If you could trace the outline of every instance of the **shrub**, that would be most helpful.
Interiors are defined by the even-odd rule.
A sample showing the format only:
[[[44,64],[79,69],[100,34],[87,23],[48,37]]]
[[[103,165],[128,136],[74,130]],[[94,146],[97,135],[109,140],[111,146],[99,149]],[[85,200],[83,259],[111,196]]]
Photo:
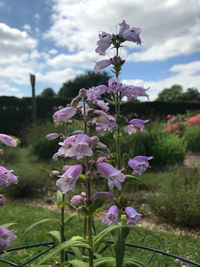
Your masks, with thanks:
[[[14,174],[18,176],[18,183],[16,184],[11,184],[9,187],[1,186],[1,193],[6,193],[7,196],[18,198],[31,197],[33,197],[40,194],[45,192],[48,191],[49,186],[49,182],[47,182],[47,179],[49,179],[48,174],[44,171],[42,169],[43,165],[35,162],[36,158],[32,155],[31,155],[29,150],[27,149],[20,149],[16,150],[16,156],[17,160],[14,164],[14,162],[10,163],[6,163],[5,166],[8,169],[14,169]]]
[[[180,168],[174,173],[170,173],[173,175],[168,175],[168,179],[165,179],[157,193],[154,197],[150,202],[151,209],[156,215],[168,222],[183,226],[197,228],[195,227],[200,227],[200,213],[198,212],[200,209],[200,190],[199,171],[195,169],[185,168]]]
[[[194,126],[190,127],[187,127],[187,128],[184,135],[185,140],[187,144],[187,148],[189,151],[196,152],[200,152],[200,127],[198,126]]]
[[[25,138],[23,138],[25,143],[33,153],[33,154],[37,156],[39,160],[44,159],[51,159],[53,155],[53,154],[57,152],[59,147],[60,147],[58,144],[58,140],[47,141],[45,138],[46,135],[56,131],[58,133],[63,133],[63,128],[60,124],[55,130],[55,125],[51,122],[50,121],[46,121],[47,122],[41,122],[34,126],[30,127],[25,130],[23,134]],[[68,131],[72,132],[73,130],[80,129],[79,125],[74,124],[70,126],[68,126]]]

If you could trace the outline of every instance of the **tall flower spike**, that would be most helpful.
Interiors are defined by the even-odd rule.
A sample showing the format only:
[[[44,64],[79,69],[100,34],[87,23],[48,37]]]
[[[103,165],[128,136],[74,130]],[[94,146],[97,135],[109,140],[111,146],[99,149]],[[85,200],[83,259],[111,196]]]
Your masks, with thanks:
[[[13,174],[12,175],[13,170],[8,170],[2,166],[0,166],[0,185],[5,184],[7,186],[11,185],[9,184],[12,183],[16,184],[18,181],[18,177]]]
[[[96,166],[99,172],[103,175],[108,179],[108,184],[111,190],[116,186],[119,189],[117,190],[121,190],[121,185],[120,183],[125,181],[125,176],[122,172],[121,174],[121,170],[118,170],[116,169],[111,165],[105,162],[100,162],[96,164]]]
[[[13,240],[16,240],[16,236],[13,232],[8,230],[8,229],[3,226],[0,226],[0,252],[4,251],[6,248],[6,246],[10,246]]]
[[[126,207],[125,210],[126,215],[127,213],[128,219],[127,224],[135,225],[139,222],[141,221],[141,216],[143,216],[136,211],[136,210],[131,207]]]
[[[70,190],[74,192],[75,191],[76,183],[77,180],[82,172],[83,168],[82,165],[77,165],[79,164],[72,166],[68,169],[67,170],[62,176],[60,176],[61,178],[57,180],[56,184],[61,190],[63,194],[66,194]]]
[[[136,156],[136,157],[128,161],[128,164],[133,170],[132,174],[134,175],[137,174],[135,175],[140,175],[147,170],[148,166],[149,168],[150,166],[148,161],[154,158],[153,157],[153,156],[148,157],[144,156]]]
[[[107,226],[111,226],[117,224],[118,224],[118,207],[116,205],[112,205],[114,206],[111,206],[107,214],[106,214],[102,220],[102,223],[109,225]]]

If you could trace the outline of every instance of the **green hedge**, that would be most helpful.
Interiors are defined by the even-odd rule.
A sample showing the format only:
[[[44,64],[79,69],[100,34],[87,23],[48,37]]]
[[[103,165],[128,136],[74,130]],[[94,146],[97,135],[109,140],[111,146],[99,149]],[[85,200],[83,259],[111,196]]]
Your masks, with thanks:
[[[0,124],[1,126],[0,131],[7,134],[18,135],[20,134],[20,130],[26,125],[31,123],[32,116],[31,112],[32,108],[31,102],[31,98],[18,98],[14,97],[2,96],[0,99]],[[190,110],[195,110],[200,109],[200,103],[182,103],[150,102],[141,102],[133,101],[122,105],[121,109],[123,114],[137,113],[140,118],[161,118],[166,117],[167,114],[183,114]],[[38,97],[36,101],[37,103],[37,119],[40,120],[44,118],[47,119],[51,119],[52,115],[55,110],[54,106],[55,107],[62,105],[64,106],[72,100],[69,98],[40,98]],[[111,111],[114,109],[111,105]]]

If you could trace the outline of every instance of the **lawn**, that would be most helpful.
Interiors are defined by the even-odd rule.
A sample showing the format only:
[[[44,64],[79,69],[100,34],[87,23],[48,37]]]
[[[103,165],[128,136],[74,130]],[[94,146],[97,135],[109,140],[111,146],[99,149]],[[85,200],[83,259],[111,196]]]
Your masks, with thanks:
[[[42,224],[31,230],[27,233],[24,233],[27,228],[33,223],[44,218],[56,217],[58,219],[59,215],[57,212],[49,210],[45,208],[28,205],[16,201],[7,203],[5,206],[1,208],[0,213],[2,223],[14,222],[17,224],[12,226],[16,233],[18,238],[13,242],[12,247],[30,244],[30,243],[47,242],[52,240],[49,238],[43,238],[43,233],[54,230],[58,230],[58,226],[53,223]],[[133,243],[158,249],[178,255],[183,256],[187,251],[189,254],[191,259],[200,263],[200,248],[198,239],[182,235],[181,236],[148,229],[135,226],[129,236],[127,241]],[[38,249],[26,249],[4,255],[5,258],[13,260],[18,263],[23,262],[28,258],[38,252],[41,249],[37,248]],[[66,229],[66,237],[69,238],[75,235],[81,235],[82,229],[82,222],[77,218],[70,223]],[[173,259],[165,256],[156,256],[150,266],[161,267],[174,266]],[[137,259],[146,262],[151,254],[150,252],[145,252],[139,249],[135,249],[129,248],[127,253]],[[96,221],[97,229],[102,230],[104,227],[100,221]],[[5,267],[9,265],[1,263],[0,267]],[[32,266],[37,266],[37,259]],[[107,256],[110,252],[109,250],[106,252]],[[108,236],[108,240],[112,237]],[[51,260],[55,262],[55,258]],[[31,264],[26,265],[31,267]],[[46,263],[50,264],[51,262]]]

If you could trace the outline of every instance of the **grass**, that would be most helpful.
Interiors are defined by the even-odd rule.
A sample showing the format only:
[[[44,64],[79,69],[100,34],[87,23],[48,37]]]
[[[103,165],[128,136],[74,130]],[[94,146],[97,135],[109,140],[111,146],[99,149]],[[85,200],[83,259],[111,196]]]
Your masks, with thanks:
[[[1,224],[12,222],[16,222],[17,224],[12,226],[16,233],[18,238],[13,242],[12,247],[15,247],[32,243],[51,241],[51,239],[49,238],[42,239],[43,233],[54,230],[58,230],[58,226],[53,223],[42,224],[31,230],[27,233],[24,233],[27,228],[36,221],[46,218],[54,217],[59,218],[59,213],[40,207],[33,206],[18,202],[10,202],[0,209]],[[147,229],[140,227],[134,227],[129,236],[127,241],[133,243],[139,244],[139,245],[151,247],[182,256],[187,252],[188,252],[192,260],[200,262],[199,244],[199,240],[197,239],[186,236],[180,236]],[[11,259],[18,263],[23,262],[41,249],[37,249],[21,250],[17,252],[13,252],[6,255],[4,257]],[[69,238],[75,235],[81,235],[82,229],[82,222],[77,218],[66,227],[66,237]],[[155,256],[155,258],[150,266],[161,267],[174,266],[173,259],[163,256]],[[127,252],[128,255],[142,261],[146,262],[151,253],[143,251],[139,249],[128,249]],[[97,230],[102,230],[105,226],[99,221],[97,221]],[[5,267],[9,265],[1,263],[0,267]],[[37,266],[37,259],[32,266]],[[105,254],[110,254],[109,249]],[[55,257],[52,261],[59,259]],[[107,239],[111,239],[110,235]],[[49,265],[52,262],[48,262]],[[29,263],[27,266],[31,266]]]

